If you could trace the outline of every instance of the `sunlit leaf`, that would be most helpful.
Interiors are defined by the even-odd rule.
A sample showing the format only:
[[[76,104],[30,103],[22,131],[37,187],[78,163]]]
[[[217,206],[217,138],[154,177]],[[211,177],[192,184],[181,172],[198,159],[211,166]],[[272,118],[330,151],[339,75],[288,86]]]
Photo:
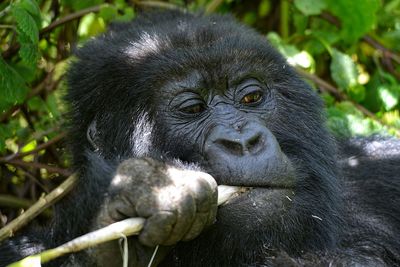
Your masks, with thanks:
[[[295,0],[294,3],[297,8],[304,14],[308,16],[311,15],[316,15],[320,14],[322,10],[326,8],[326,4],[325,1],[321,0]]]
[[[378,87],[378,93],[381,100],[383,104],[384,109],[388,111],[395,107],[399,102],[400,94],[400,86],[399,86],[382,85]]]
[[[100,17],[93,13],[92,13],[85,15],[81,20],[81,21],[79,25],[78,32],[79,36],[83,37],[87,37],[99,34],[105,30],[105,25],[104,20]]]
[[[331,75],[333,79],[336,83],[341,89],[347,90],[356,86],[357,84],[357,79],[358,75],[356,66],[352,59],[348,55],[341,52],[335,49],[333,49],[332,55],[332,59],[330,67],[331,71]]]
[[[346,0],[324,0],[327,4],[329,11],[339,18],[341,23],[341,27],[340,27],[342,38],[346,41],[350,43],[354,42],[363,35],[373,29],[376,23],[376,14],[378,9],[380,5],[380,0],[354,0],[350,1]]]

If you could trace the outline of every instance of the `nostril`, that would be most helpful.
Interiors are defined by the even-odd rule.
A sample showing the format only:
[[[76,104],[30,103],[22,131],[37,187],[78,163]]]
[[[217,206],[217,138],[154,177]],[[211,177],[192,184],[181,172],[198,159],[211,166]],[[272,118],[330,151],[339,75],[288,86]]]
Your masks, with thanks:
[[[221,139],[216,142],[223,147],[223,148],[227,150],[231,153],[237,155],[242,155],[243,153],[243,146],[239,143],[234,141],[223,139]]]
[[[246,143],[246,148],[250,153],[254,153],[258,151],[258,150],[261,146],[262,142],[262,139],[261,134],[257,134],[248,139],[248,141]]]

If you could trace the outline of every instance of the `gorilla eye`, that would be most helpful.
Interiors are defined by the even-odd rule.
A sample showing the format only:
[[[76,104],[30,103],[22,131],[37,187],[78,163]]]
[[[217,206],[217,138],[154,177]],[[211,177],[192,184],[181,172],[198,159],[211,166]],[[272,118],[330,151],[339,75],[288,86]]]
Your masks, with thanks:
[[[180,111],[189,114],[197,114],[202,112],[206,109],[205,108],[203,104],[195,104],[185,107],[181,108]]]
[[[246,95],[242,98],[240,102],[243,104],[251,104],[259,102],[262,98],[262,93],[260,92],[253,92]]]

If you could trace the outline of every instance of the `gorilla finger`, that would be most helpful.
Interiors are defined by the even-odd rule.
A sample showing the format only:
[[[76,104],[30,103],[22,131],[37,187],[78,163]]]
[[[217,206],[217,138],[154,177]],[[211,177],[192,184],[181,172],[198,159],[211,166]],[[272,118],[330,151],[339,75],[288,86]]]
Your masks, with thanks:
[[[115,221],[118,221],[126,218],[135,217],[137,216],[134,206],[126,199],[122,198],[119,198],[119,199],[111,201],[108,205],[107,210],[109,211],[108,213],[110,218]]]
[[[159,204],[159,201],[152,196],[154,195],[146,195],[144,196],[139,198],[136,203],[135,208],[136,214],[140,217],[146,218],[150,217],[154,214],[155,214],[159,213],[162,209]]]
[[[188,241],[193,239],[197,237],[202,231],[207,224],[209,215],[207,211],[206,213],[197,213],[196,216],[195,220],[188,232],[185,234],[182,240],[184,241]]]
[[[175,244],[182,239],[182,238],[189,229],[195,219],[196,211],[195,201],[193,197],[190,193],[182,194],[183,200],[179,203],[178,210],[178,214],[176,222],[169,238],[162,243],[164,245],[171,245]]]
[[[218,207],[215,203],[215,205],[212,205],[210,209],[209,208],[207,215],[208,213],[208,219],[206,223],[206,227],[207,226],[214,224],[216,221],[216,219]]]
[[[213,196],[216,195],[214,190],[211,188],[209,183],[205,180],[201,179],[198,179],[194,182],[189,182],[188,181],[187,186],[192,193],[193,196],[196,202],[196,208],[197,212],[206,212],[209,210],[212,205],[217,203],[217,198]]]
[[[150,247],[158,245],[163,243],[170,235],[177,218],[173,212],[167,211],[162,211],[155,214],[147,219],[143,228],[139,236],[139,241],[143,244]]]

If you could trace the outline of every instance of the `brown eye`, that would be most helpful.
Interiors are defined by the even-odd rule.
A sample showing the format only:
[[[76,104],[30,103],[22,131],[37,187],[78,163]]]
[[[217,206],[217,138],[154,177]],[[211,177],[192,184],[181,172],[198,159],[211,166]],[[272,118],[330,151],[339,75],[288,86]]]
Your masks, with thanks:
[[[250,104],[255,103],[261,100],[262,96],[261,92],[254,92],[246,95],[242,98],[240,102],[243,104]]]
[[[185,107],[181,109],[182,112],[190,114],[195,114],[200,113],[205,110],[204,105],[200,104],[196,104],[194,105],[190,105],[192,106]]]

